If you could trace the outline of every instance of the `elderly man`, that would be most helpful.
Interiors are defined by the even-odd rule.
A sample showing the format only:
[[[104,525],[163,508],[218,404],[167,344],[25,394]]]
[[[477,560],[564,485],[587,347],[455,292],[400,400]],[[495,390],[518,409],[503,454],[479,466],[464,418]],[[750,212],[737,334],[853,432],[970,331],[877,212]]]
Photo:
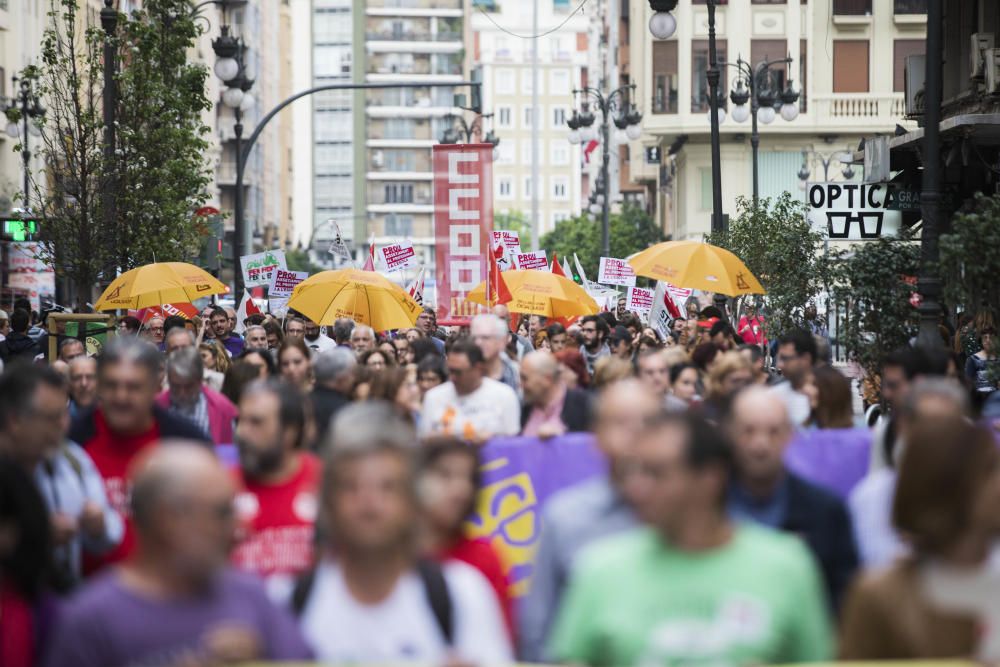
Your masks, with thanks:
[[[136,456],[158,444],[161,439],[177,438],[203,442],[206,446],[210,444],[205,434],[188,420],[176,416],[157,404],[156,397],[160,390],[161,354],[150,344],[139,339],[119,337],[107,343],[97,361],[97,407],[74,418],[68,437],[88,451],[104,481],[112,507],[124,516],[128,517],[128,498],[130,492],[127,473]],[[125,538],[119,547],[106,556],[105,561],[116,562],[129,554],[134,547],[134,535],[127,524]]]
[[[351,349],[359,356],[366,351],[374,349],[376,340],[374,331],[370,326],[359,324],[354,327],[351,333],[350,340]]]
[[[292,387],[273,381],[259,381],[250,385],[241,395],[239,409],[240,418],[236,435],[240,464],[238,479],[241,488],[236,503],[238,518],[242,525],[241,538],[232,555],[232,561],[240,569],[264,577],[297,575],[309,568],[312,561],[314,530],[321,465],[319,459],[311,453],[302,451],[306,428],[306,414],[302,396]]]
[[[236,408],[228,398],[203,384],[204,367],[200,353],[192,347],[186,347],[171,353],[167,359],[167,378],[169,389],[158,396],[157,401],[159,405],[192,422],[210,437],[215,444],[228,444],[233,442],[233,424],[238,415]]]
[[[453,344],[447,355],[447,366],[450,380],[429,390],[425,395],[420,426],[424,435],[438,434],[455,436],[476,444],[481,444],[494,435],[516,435],[520,430],[520,406],[516,393],[508,386],[485,376],[485,365],[481,349],[472,342],[461,341]]]
[[[735,517],[801,536],[812,551],[823,572],[829,599],[836,609],[858,566],[858,561],[849,514],[843,502],[833,494],[789,471],[784,462],[784,455],[794,433],[784,403],[769,390],[755,386],[735,395],[726,423],[726,429],[734,447],[737,465],[737,473],[731,483],[728,499],[730,513]]]
[[[540,523],[542,527],[533,573],[532,584],[526,596],[522,598],[517,616],[522,657],[526,662],[541,662],[545,657],[544,648],[549,636],[552,622],[561,604],[566,583],[577,556],[590,544],[603,538],[635,527],[636,519],[624,493],[625,477],[638,435],[645,421],[658,413],[661,405],[638,381],[628,380],[611,385],[603,391],[595,402],[595,418],[594,429],[598,446],[609,459],[608,476],[596,478],[561,491],[546,503]]]
[[[521,359],[526,354],[534,349],[532,342],[529,338],[521,336],[515,333],[517,341],[516,346],[518,359]],[[498,304],[492,308],[492,313],[501,319],[504,323],[506,328],[513,331],[511,324],[511,317],[510,312],[507,306],[502,304]]]
[[[174,327],[166,335],[164,343],[165,351],[168,356],[181,349],[190,348],[194,348],[196,340],[194,333],[186,328]],[[223,373],[206,368],[204,368],[203,375],[203,382],[216,391],[221,391],[225,377]]]
[[[522,361],[520,369],[524,400],[521,413],[522,425],[522,435],[545,438],[561,435],[567,432],[581,432],[589,430],[591,418],[590,397],[585,391],[568,388],[561,378],[561,369],[558,361],[550,352],[541,350],[527,354]]]
[[[303,339],[305,334],[305,324],[303,320],[298,317],[288,317],[285,322],[285,329],[284,334],[285,338],[296,338]]]
[[[155,345],[162,350],[165,332],[164,323],[164,318],[155,316],[148,319],[144,325],[144,332],[147,340]]]
[[[232,357],[236,357],[240,355],[244,348],[244,342],[242,338],[233,331],[235,324],[235,313],[231,319],[227,310],[220,307],[217,307],[212,310],[209,322],[215,339],[222,343],[228,354]]]
[[[351,318],[337,318],[332,328],[332,337],[337,347],[345,349],[350,349],[350,337],[356,323]]]
[[[80,414],[90,410],[94,407],[96,400],[96,369],[97,363],[95,359],[87,356],[82,356],[74,359],[69,364],[69,405],[70,417],[74,418]]]
[[[128,562],[108,576],[95,579],[65,607],[45,664],[50,666],[103,667],[114,665],[188,664],[222,664],[263,661],[306,660],[312,656],[290,614],[271,603],[258,580],[231,571],[225,568],[234,530],[233,484],[228,473],[211,453],[191,444],[177,444],[159,448],[136,465],[131,505],[140,547]]]
[[[250,325],[245,331],[245,350],[268,350],[268,341],[266,329],[260,325]]]
[[[58,359],[68,364],[74,359],[81,356],[85,356],[86,353],[84,345],[81,341],[75,338],[66,338],[59,343]]]
[[[473,341],[482,351],[485,363],[486,376],[508,386],[516,392],[520,392],[519,374],[518,367],[507,355],[505,350],[508,332],[506,325],[499,317],[491,314],[476,315],[471,321],[470,334]]]
[[[320,444],[323,442],[332,420],[343,408],[351,402],[351,391],[353,387],[355,370],[357,363],[355,355],[349,350],[338,347],[320,354],[314,359],[313,370],[315,385],[310,397],[312,401],[317,434],[316,443]]]

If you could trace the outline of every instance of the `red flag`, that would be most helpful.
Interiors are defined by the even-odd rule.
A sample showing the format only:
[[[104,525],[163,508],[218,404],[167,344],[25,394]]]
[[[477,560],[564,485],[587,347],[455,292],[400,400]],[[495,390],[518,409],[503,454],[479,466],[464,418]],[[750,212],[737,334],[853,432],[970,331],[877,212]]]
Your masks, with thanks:
[[[245,330],[245,326],[244,322],[249,316],[262,313],[254,301],[249,291],[245,289],[240,303],[237,310],[237,323],[235,329],[236,333],[242,334]]]
[[[681,312],[670,294],[665,291],[664,294],[664,304],[667,311],[671,318],[676,319],[682,317]]]
[[[584,154],[585,162],[589,162],[590,156],[593,151],[599,146],[599,142],[596,140],[591,140],[584,149]]]
[[[503,278],[503,275],[497,262],[498,256],[502,257],[504,252],[502,245],[489,252],[489,262],[488,291],[487,300],[490,306],[507,303],[513,299]]]
[[[374,237],[372,237],[369,244],[369,249],[368,256],[362,270],[375,272],[375,244]]]
[[[558,260],[557,253],[553,251],[551,267],[551,273],[565,277],[567,277],[565,272],[560,264]]]

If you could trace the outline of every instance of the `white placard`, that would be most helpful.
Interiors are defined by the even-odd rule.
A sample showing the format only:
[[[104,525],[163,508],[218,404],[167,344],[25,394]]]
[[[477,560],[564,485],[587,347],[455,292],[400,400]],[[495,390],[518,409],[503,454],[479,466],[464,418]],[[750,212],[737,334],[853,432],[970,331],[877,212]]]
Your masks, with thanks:
[[[536,252],[524,253],[520,253],[516,255],[516,265],[518,270],[532,270],[530,269],[544,270],[548,269],[548,261],[544,250],[534,251]]]
[[[636,282],[636,276],[632,268],[625,260],[607,257],[601,257],[600,260],[598,282],[607,285],[620,285],[630,287],[634,287]]]
[[[290,271],[282,269],[278,269],[274,271],[268,292],[268,297],[287,297],[291,295],[296,285],[297,285],[309,277],[309,273],[301,271]]]
[[[243,273],[244,283],[246,287],[261,286],[266,286],[270,284],[275,270],[287,268],[284,251],[275,249],[257,253],[241,256],[240,261]]]
[[[631,287],[627,289],[626,304],[626,310],[645,316],[649,314],[652,309],[654,300],[654,291],[649,289],[635,287]]]
[[[415,267],[417,262],[412,242],[407,241],[390,244],[379,248],[377,253],[378,257],[379,268],[387,272],[391,272]]]
[[[494,248],[502,244],[508,252],[514,255],[519,254],[521,250],[519,235],[518,231],[504,230],[496,230],[492,232],[492,242]]]
[[[807,217],[811,225],[832,240],[871,240],[886,236],[897,236],[902,221],[901,211],[886,209],[886,200],[889,193],[889,185],[885,183],[824,182],[820,183],[808,183],[806,191]]]

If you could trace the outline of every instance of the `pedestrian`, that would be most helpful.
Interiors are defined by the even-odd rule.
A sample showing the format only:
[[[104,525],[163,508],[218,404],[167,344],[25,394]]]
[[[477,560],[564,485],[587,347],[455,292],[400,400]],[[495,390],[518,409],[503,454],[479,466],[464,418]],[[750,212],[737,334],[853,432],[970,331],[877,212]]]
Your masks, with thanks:
[[[588,373],[593,377],[597,360],[611,355],[611,350],[606,340],[611,332],[605,320],[596,315],[589,315],[581,319],[581,329],[584,339],[584,346],[581,351],[586,362]]]
[[[420,422],[421,434],[453,435],[474,444],[481,444],[494,435],[516,435],[520,430],[520,405],[516,394],[509,386],[485,376],[485,363],[480,347],[468,340],[461,340],[450,347],[446,361],[449,381],[430,390],[425,394]]]
[[[84,412],[91,410],[95,405],[97,396],[96,391],[96,372],[97,362],[93,357],[82,356],[74,359],[69,365],[69,411],[71,419]]]
[[[745,344],[754,346],[759,349],[765,349],[768,343],[765,331],[765,318],[757,312],[757,305],[753,300],[748,300],[746,304],[746,309],[745,314],[741,316],[737,326],[737,333]]]
[[[521,384],[523,388],[524,402],[521,411],[522,435],[545,439],[571,432],[583,432],[589,430],[591,419],[591,407],[590,396],[583,390],[569,388],[562,379],[558,361],[549,351],[537,350],[526,355],[521,363]]]
[[[243,339],[235,333],[235,313],[231,317],[225,308],[217,307],[211,311],[209,322],[213,334],[213,338],[224,346],[227,352],[230,357],[237,357],[242,353],[245,345]]]
[[[545,329],[551,353],[556,354],[566,347],[567,341],[567,337],[566,328],[559,322],[550,322]]]
[[[359,354],[358,359],[359,364],[369,368],[374,372],[378,373],[388,368],[392,368],[396,367],[395,355],[387,353],[379,349],[375,348],[365,350]]]
[[[752,383],[758,385],[767,385],[770,380],[770,376],[765,365],[765,358],[763,348],[750,344],[743,344],[737,349],[751,365],[753,376]]]
[[[586,367],[586,363],[582,354],[577,350],[568,346],[554,354],[560,365],[561,376],[567,387],[577,389],[588,389],[590,384],[591,379]]]
[[[666,357],[658,350],[653,350],[640,353],[637,360],[637,377],[647,388],[650,393],[666,407],[670,388],[669,378],[670,373]]]
[[[161,351],[163,351],[164,338],[165,334],[164,318],[158,316],[154,316],[145,321],[143,328],[143,333],[147,341],[155,345]]]
[[[587,551],[574,566],[549,646],[549,656],[558,662],[595,665],[674,664],[772,664],[822,661],[831,657],[830,629],[820,580],[812,559],[798,538],[730,520],[725,511],[725,498],[733,464],[732,448],[718,430],[693,415],[667,413],[647,423],[634,444],[635,462],[626,475],[625,487],[646,527],[608,538]]]
[[[672,404],[682,411],[693,404],[700,403],[701,398],[698,393],[699,375],[698,368],[690,362],[681,362],[670,367],[670,394],[673,399]]]
[[[709,331],[709,340],[724,352],[735,349],[737,344],[736,339],[736,335],[731,325],[727,322],[723,320],[719,320],[713,323]]]
[[[631,362],[633,355],[633,342],[632,335],[626,327],[617,324],[612,330],[609,339],[609,346],[612,356]]]
[[[480,349],[483,355],[486,377],[505,384],[515,392],[520,392],[520,379],[517,365],[504,350],[509,333],[504,322],[497,316],[490,314],[481,314],[473,317],[470,326],[470,338]]]
[[[237,485],[236,506],[239,539],[232,554],[232,562],[236,568],[267,578],[277,576],[291,579],[309,568],[312,564],[314,527],[318,502],[318,487],[321,475],[321,462],[314,454],[304,450],[307,418],[302,396],[292,387],[273,380],[252,382],[242,394],[239,406],[240,418],[235,439],[239,456],[239,468],[236,474]]]
[[[418,484],[421,515],[421,541],[423,549],[428,555],[441,561],[456,560],[466,563],[477,569],[490,584],[502,611],[510,640],[515,644],[514,602],[510,592],[510,583],[499,555],[489,539],[469,537],[466,523],[474,512],[478,494],[481,488],[480,460],[478,450],[455,438],[440,437],[430,439],[421,445],[418,454]]]
[[[900,465],[892,511],[893,527],[906,538],[910,554],[857,581],[846,601],[840,640],[840,659],[868,661],[891,660],[978,659],[989,631],[984,632],[985,610],[977,614],[975,598],[983,595],[975,589],[992,583],[987,574],[994,541],[1000,536],[1000,526],[995,509],[1000,501],[997,451],[991,434],[956,416],[921,420],[907,437],[906,451]],[[942,582],[957,579],[968,592],[967,601],[948,593]]]
[[[422,403],[428,391],[447,381],[447,372],[443,358],[437,355],[429,355],[420,360],[417,365],[417,379]]]
[[[86,355],[84,344],[80,340],[73,338],[67,338],[60,341],[57,359],[67,364],[75,358]]]
[[[313,379],[310,350],[305,344],[303,337],[289,336],[282,343],[277,354],[278,365],[281,379],[304,394],[310,393],[312,389]]]
[[[597,445],[608,461],[608,473],[562,490],[548,500],[542,511],[540,535],[532,573],[532,583],[517,610],[521,658],[527,662],[540,662],[551,657],[545,650],[556,614],[563,599],[565,588],[578,556],[590,545],[608,536],[620,533],[636,526],[635,516],[624,491],[625,476],[634,450],[635,440],[644,423],[662,408],[639,381],[627,380],[610,386],[600,394],[595,402],[594,429]]]
[[[403,366],[416,363],[414,359],[413,353],[410,347],[410,342],[405,335],[398,335],[391,342],[394,349],[396,361],[399,365]]]
[[[236,359],[256,368],[260,379],[268,379],[279,375],[276,359],[276,354],[272,355],[269,350],[251,349],[253,350],[246,350]]]
[[[752,367],[742,354],[733,350],[723,352],[718,356],[709,368],[705,384],[706,393],[703,400],[699,405],[699,410],[703,417],[714,423],[718,423],[727,411],[731,400],[741,390],[750,385],[753,379]]]
[[[324,441],[332,420],[344,407],[350,403],[357,363],[355,356],[349,349],[338,346],[330,350],[318,354],[313,361],[313,372],[315,380],[314,388],[310,396],[317,426],[317,437],[313,448],[317,447]]]
[[[858,558],[850,516],[843,501],[830,492],[790,472],[784,462],[785,452],[793,434],[784,403],[765,388],[752,387],[736,395],[725,421],[726,431],[734,446],[736,466],[728,494],[728,506],[731,516],[742,521],[752,522],[801,537],[811,550],[823,574],[828,599],[834,610],[838,609],[843,595],[858,566]]]
[[[244,331],[245,341],[245,349],[268,350],[267,332],[263,325],[251,325]]]
[[[236,360],[227,372],[221,393],[235,405],[239,403],[243,392],[248,385],[255,381],[269,379],[265,367],[256,365],[248,360]]]
[[[290,315],[285,318],[284,327],[284,339],[296,339],[303,340],[305,333],[305,321],[296,315]]]
[[[135,546],[134,532],[131,524],[128,500],[131,492],[128,471],[135,459],[146,450],[157,448],[161,440],[185,440],[201,442],[208,448],[212,444],[200,429],[188,420],[177,417],[157,403],[156,398],[161,389],[161,356],[155,347],[142,339],[121,337],[110,340],[97,359],[97,403],[93,410],[80,414],[72,422],[68,435],[69,439],[78,444],[89,454],[102,478],[111,507],[126,519],[126,533],[119,546],[99,559],[94,566],[117,562],[131,553]]]
[[[5,367],[20,358],[32,362],[42,351],[36,341],[27,335],[30,324],[30,315],[28,311],[21,309],[14,309],[10,317],[10,331],[4,340],[0,342],[0,359]]]
[[[785,404],[789,417],[796,428],[801,428],[806,424],[812,412],[809,397],[804,394],[802,390],[817,359],[816,343],[811,333],[802,329],[795,329],[779,338],[777,350],[777,369],[786,381],[775,385],[772,390]]]
[[[118,322],[118,331],[119,335],[139,336],[142,325],[139,319],[133,316],[123,316]]]
[[[64,608],[55,631],[60,640],[51,644],[46,666],[105,667],[146,664],[218,664],[275,660],[306,660],[312,657],[289,613],[272,605],[257,579],[225,568],[234,528],[233,483],[215,455],[196,445],[179,443],[154,449],[137,462],[131,501],[139,547],[132,558],[106,576],[93,580]]]
[[[319,324],[311,320],[306,320],[304,324],[305,326],[304,336],[307,347],[315,354],[331,350],[336,347],[336,343],[324,333],[322,332]]]
[[[350,343],[351,349],[359,356],[366,351],[375,349],[376,340],[374,330],[369,326],[361,324],[357,324],[352,331],[350,339]]]
[[[414,429],[379,401],[345,408],[334,422],[325,451],[322,503],[322,550],[314,570],[298,582],[291,597],[304,634],[321,662],[346,663],[506,664],[513,658],[500,607],[488,582],[474,567],[453,560],[442,564],[417,557],[418,502],[414,464]]]
[[[233,363],[224,349],[217,340],[204,341],[197,347],[203,363],[204,371],[203,379],[206,385],[217,391],[220,391],[227,372]]]
[[[350,337],[355,325],[354,321],[349,318],[342,317],[336,319],[333,326],[332,337],[337,347],[350,349]]]
[[[992,327],[986,327],[978,331],[980,350],[969,356],[966,362],[964,374],[976,392],[985,395],[997,390],[996,374],[1000,367],[997,361],[996,346],[996,329]]]
[[[186,347],[171,353],[167,359],[167,371],[168,389],[156,397],[159,405],[190,421],[205,433],[216,445],[229,444],[233,442],[234,421],[238,418],[238,412],[234,404],[225,396],[204,384],[203,380],[204,372],[201,356],[193,347]]]
[[[369,400],[380,400],[392,405],[398,415],[415,425],[419,419],[422,405],[420,391],[416,378],[416,370],[394,366],[378,372],[372,380],[369,393]]]
[[[615,383],[633,377],[634,375],[634,369],[630,361],[613,356],[599,358],[596,363],[590,386],[591,390],[598,391]]]
[[[265,329],[267,341],[267,349],[276,354],[277,350],[283,341],[284,335],[280,324],[273,320],[268,320],[262,325]]]

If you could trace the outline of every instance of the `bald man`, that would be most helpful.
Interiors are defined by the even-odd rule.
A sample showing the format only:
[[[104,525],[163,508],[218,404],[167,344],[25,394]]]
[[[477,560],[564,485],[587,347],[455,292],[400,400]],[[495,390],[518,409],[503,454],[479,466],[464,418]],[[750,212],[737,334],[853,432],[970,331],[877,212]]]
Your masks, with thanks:
[[[520,368],[520,378],[524,401],[521,414],[522,424],[522,435],[548,438],[570,432],[583,432],[589,430],[591,419],[590,394],[581,390],[568,388],[561,378],[560,365],[549,351],[536,351],[525,355]]]
[[[522,598],[517,616],[522,660],[529,662],[541,662],[545,657],[544,650],[555,616],[561,605],[564,589],[574,562],[585,547],[600,539],[635,527],[638,523],[631,506],[624,494],[624,484],[636,441],[646,421],[659,413],[662,405],[640,382],[630,379],[613,384],[606,388],[595,401],[594,430],[598,446],[607,457],[609,474],[577,485],[558,493],[547,501],[541,522],[542,529],[529,592]]]
[[[836,610],[846,588],[858,566],[858,557],[850,518],[844,503],[832,493],[792,473],[786,468],[784,456],[793,434],[786,405],[777,395],[765,388],[753,386],[736,395],[725,422],[725,427],[733,443],[737,464],[737,473],[730,487],[728,504],[731,515],[738,519],[751,521],[801,536],[806,542],[821,566],[830,602]]]
[[[229,662],[309,659],[311,653],[289,613],[272,605],[257,579],[225,569],[234,530],[233,485],[229,475],[213,454],[196,444],[174,443],[167,447],[158,447],[135,463],[131,505],[139,548],[129,560],[108,576],[95,579],[67,604],[57,629],[59,641],[52,644],[46,665],[56,666],[97,667],[132,664],[216,664]]]

